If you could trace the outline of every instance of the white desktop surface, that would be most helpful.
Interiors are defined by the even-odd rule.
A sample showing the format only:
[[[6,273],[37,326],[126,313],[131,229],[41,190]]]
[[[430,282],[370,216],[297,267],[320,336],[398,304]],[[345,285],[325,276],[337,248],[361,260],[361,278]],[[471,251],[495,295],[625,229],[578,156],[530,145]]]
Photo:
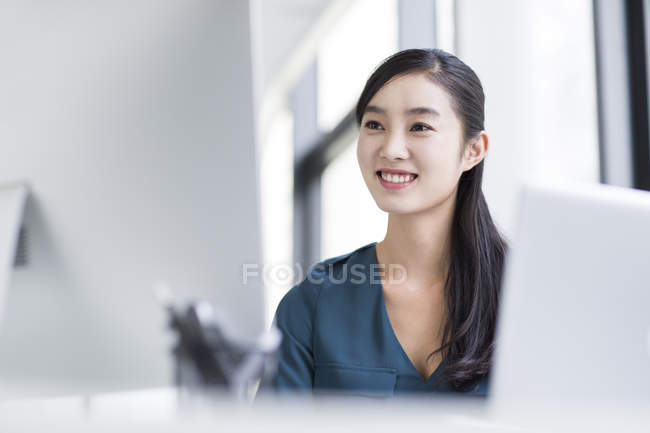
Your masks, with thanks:
[[[235,402],[227,398],[192,408],[179,408],[178,396],[175,388],[161,388],[136,391],[82,396],[16,400],[0,402],[0,431],[5,432],[57,431],[74,432],[205,432],[311,432],[396,432],[419,431],[454,432],[484,431],[523,432],[648,432],[650,428],[650,411],[647,407],[610,403],[545,404],[539,403],[533,405],[519,404],[510,411],[497,414],[489,410],[487,406],[458,400],[405,399],[379,400],[349,398],[309,400],[281,399],[261,399],[252,404]]]

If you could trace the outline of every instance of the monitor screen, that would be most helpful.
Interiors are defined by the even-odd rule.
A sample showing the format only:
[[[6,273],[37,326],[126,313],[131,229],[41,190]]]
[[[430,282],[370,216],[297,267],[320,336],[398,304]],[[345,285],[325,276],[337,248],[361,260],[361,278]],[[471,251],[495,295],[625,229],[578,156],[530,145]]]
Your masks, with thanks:
[[[0,397],[109,391],[165,386],[173,383],[171,347],[174,339],[166,315],[153,294],[153,285],[163,280],[179,299],[207,299],[222,307],[245,335],[261,331],[264,325],[263,288],[254,281],[243,282],[242,265],[257,262],[260,258],[252,64],[248,2],[236,2],[225,8],[218,2],[146,2],[60,3],[22,3],[3,5],[0,14],[0,44],[3,57],[0,73],[0,184],[23,180],[29,188],[24,220],[26,251],[24,262],[13,269],[0,337]]]

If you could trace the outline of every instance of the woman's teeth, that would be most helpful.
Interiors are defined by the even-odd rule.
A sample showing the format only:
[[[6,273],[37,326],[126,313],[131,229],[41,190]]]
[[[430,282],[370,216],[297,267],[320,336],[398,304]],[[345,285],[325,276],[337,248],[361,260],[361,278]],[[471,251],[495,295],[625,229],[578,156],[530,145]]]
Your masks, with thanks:
[[[381,177],[386,181],[393,183],[400,183],[409,182],[413,180],[416,176],[411,174],[405,175],[401,175],[393,174],[393,175],[381,172],[380,173]]]

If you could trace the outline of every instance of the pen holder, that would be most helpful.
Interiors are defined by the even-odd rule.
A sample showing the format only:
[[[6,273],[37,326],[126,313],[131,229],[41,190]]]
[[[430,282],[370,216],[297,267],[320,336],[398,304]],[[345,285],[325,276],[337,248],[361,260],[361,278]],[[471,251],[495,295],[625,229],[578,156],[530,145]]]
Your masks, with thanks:
[[[182,313],[172,307],[167,307],[171,317],[170,325],[178,337],[173,353],[175,360],[175,383],[179,390],[181,398],[184,402],[224,397],[244,401],[251,399],[254,386],[274,375],[276,366],[276,356],[281,340],[281,334],[275,326],[255,339],[245,339],[236,335],[224,317],[206,301],[192,302]]]

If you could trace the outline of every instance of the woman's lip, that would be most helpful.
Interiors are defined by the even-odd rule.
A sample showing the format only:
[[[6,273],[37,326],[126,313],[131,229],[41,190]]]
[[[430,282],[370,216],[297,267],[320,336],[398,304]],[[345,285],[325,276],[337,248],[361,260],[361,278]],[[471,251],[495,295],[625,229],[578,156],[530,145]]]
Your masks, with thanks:
[[[404,175],[410,174],[413,175],[417,175],[416,173],[410,172],[404,170],[390,169],[384,168],[382,168],[376,171],[385,173],[389,174],[393,174]]]
[[[412,180],[408,182],[396,183],[389,182],[385,180],[382,178],[380,173],[375,173],[378,178],[382,186],[388,189],[394,190],[406,188],[407,187],[414,183],[417,178],[417,176],[412,179]]]

